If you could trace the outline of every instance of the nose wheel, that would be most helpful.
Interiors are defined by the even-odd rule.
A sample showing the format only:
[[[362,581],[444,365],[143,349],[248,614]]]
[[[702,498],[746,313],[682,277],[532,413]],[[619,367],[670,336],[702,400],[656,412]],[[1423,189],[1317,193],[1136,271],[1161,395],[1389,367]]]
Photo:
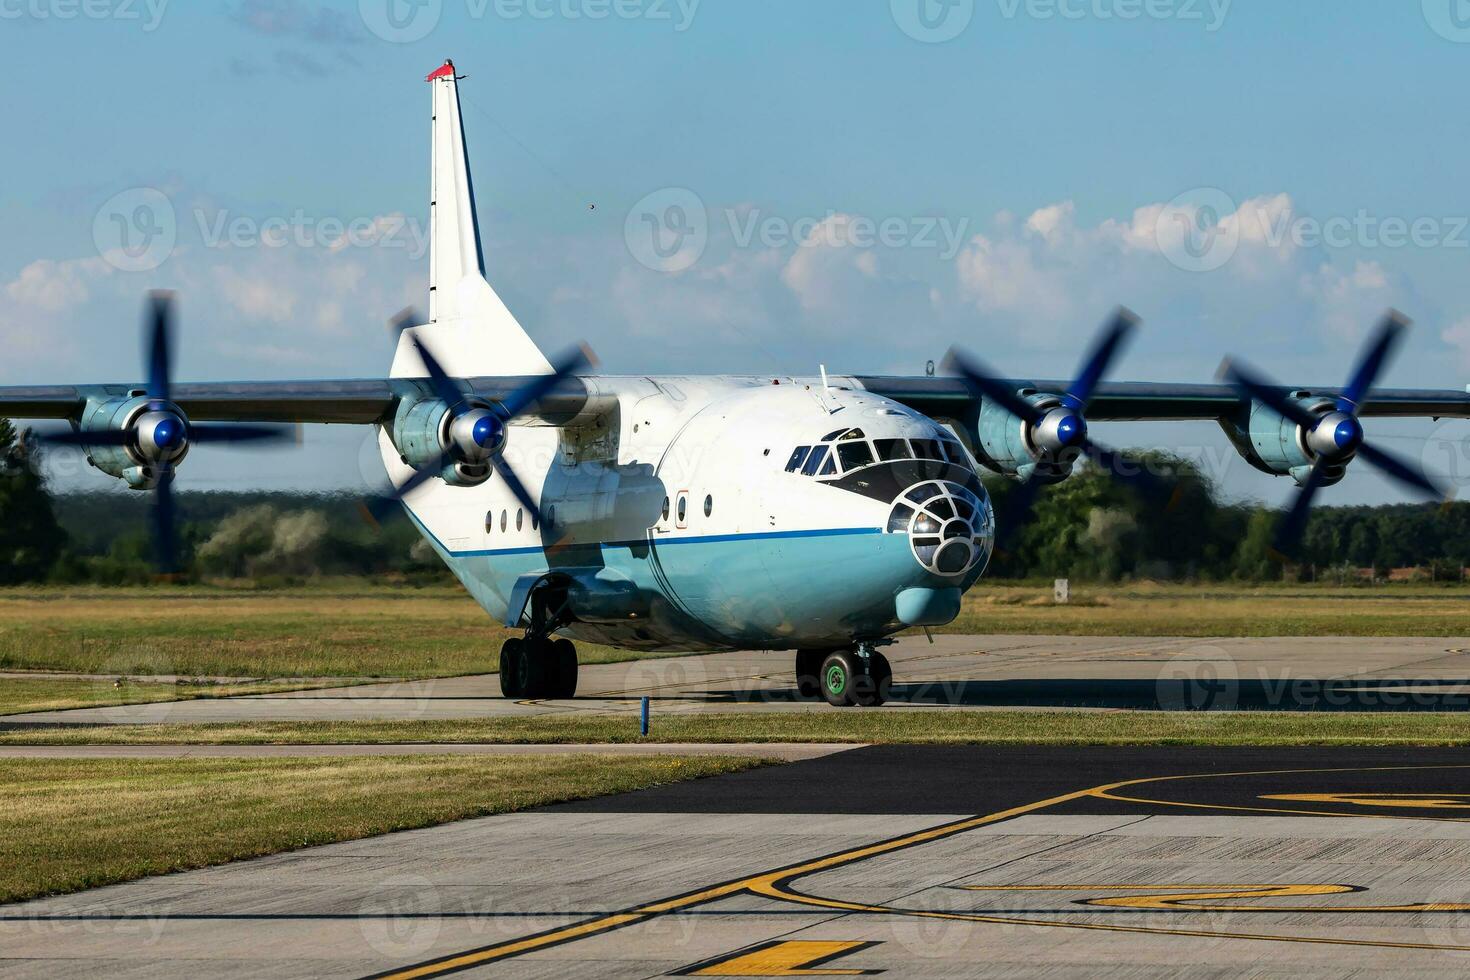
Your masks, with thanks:
[[[833,707],[875,707],[884,704],[888,697],[892,680],[891,664],[882,653],[874,650],[864,657],[854,650],[840,650],[829,654],[824,658],[814,679],[820,695]],[[798,654],[798,682],[800,690],[802,662]]]
[[[576,695],[578,667],[575,646],[567,639],[529,637],[507,639],[501,649],[499,678],[503,696],[512,699],[570,699]]]

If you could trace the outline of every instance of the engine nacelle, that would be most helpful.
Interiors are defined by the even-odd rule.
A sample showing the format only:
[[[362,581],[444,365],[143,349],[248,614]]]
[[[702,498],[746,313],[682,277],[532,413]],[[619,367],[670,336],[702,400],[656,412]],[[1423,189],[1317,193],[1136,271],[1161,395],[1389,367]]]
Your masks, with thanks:
[[[149,490],[156,487],[163,473],[177,466],[187,455],[189,448],[187,419],[174,404],[155,402],[140,393],[126,398],[88,401],[77,426],[84,437],[88,433],[108,433],[108,444],[84,444],[89,463],[108,475],[121,479],[132,489]],[[126,439],[118,441],[116,433],[127,433]]]
[[[1060,394],[1022,390],[1019,395],[1045,413],[1036,425],[1020,418],[988,399],[983,399],[976,426],[980,460],[992,469],[1025,480],[1033,479],[1045,483],[1057,483],[1069,476],[1080,453],[1079,445],[1086,436],[1087,424],[1081,413],[1067,404]]]
[[[453,413],[444,401],[437,399],[403,400],[395,416],[391,436],[402,460],[416,469],[438,468],[438,475],[447,483],[457,486],[474,486],[485,482],[491,476],[491,461],[504,447],[506,436],[505,427],[499,415],[486,405],[470,403]]]
[[[1304,484],[1319,457],[1330,464],[1324,468],[1324,485],[1333,485],[1341,480],[1362,436],[1362,426],[1350,415],[1337,411],[1335,400],[1299,390],[1288,396],[1321,420],[1315,428],[1308,431],[1262,404],[1252,401],[1247,415],[1221,420],[1221,426],[1242,456],[1257,469],[1272,475],[1289,475],[1300,485]]]

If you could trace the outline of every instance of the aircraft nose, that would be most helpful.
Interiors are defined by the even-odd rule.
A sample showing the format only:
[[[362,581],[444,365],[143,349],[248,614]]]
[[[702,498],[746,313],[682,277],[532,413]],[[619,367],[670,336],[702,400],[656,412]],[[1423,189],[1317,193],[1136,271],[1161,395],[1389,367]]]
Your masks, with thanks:
[[[988,499],[961,485],[944,481],[928,481],[909,488],[893,505],[888,525],[889,533],[907,533],[915,560],[926,572],[945,578],[959,578],[988,561],[993,547],[994,534],[993,513]]]

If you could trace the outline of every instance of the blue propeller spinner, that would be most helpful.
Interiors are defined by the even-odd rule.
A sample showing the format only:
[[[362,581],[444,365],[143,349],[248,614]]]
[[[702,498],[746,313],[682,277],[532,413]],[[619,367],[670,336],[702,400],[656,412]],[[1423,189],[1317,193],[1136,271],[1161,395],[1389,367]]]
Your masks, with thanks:
[[[171,489],[175,468],[192,444],[225,443],[291,443],[300,441],[299,427],[191,423],[171,398],[172,327],[174,294],[166,291],[151,292],[145,312],[146,403],[125,428],[100,431],[76,431],[39,437],[43,443],[89,448],[114,446],[123,448],[145,464],[154,476],[155,503],[151,515],[156,567],[165,576],[177,572],[176,511]]]
[[[1091,440],[1085,412],[1099,384],[1139,321],[1130,310],[1120,308],[1103,328],[1075,378],[1060,396],[1059,404],[1049,406],[1034,403],[1019,394],[1015,382],[1003,380],[985,364],[955,349],[946,357],[945,368],[959,374],[976,394],[995,403],[1028,425],[1030,441],[1040,453],[1056,461],[1085,455],[1111,476],[1144,491],[1153,491],[1156,482],[1114,452]],[[1037,467],[1026,477],[1007,510],[1001,530],[1008,540],[1029,516],[1041,486],[1048,482]]]
[[[1398,311],[1390,311],[1369,341],[1347,385],[1339,392],[1331,409],[1318,415],[1285,393],[1289,390],[1276,386],[1236,361],[1225,361],[1220,372],[1244,396],[1258,402],[1300,427],[1304,442],[1314,457],[1309,475],[1276,532],[1273,546],[1280,556],[1292,556],[1303,535],[1314,496],[1334,477],[1333,471],[1358,457],[1399,483],[1435,498],[1444,492],[1416,468],[1365,441],[1365,431],[1358,414],[1410,322]]]
[[[435,396],[447,406],[450,414],[448,445],[438,459],[430,465],[418,467],[413,475],[386,498],[389,504],[400,503],[413,491],[455,462],[486,463],[492,466],[525,509],[533,522],[551,532],[530,492],[504,455],[507,439],[507,427],[565,379],[591,365],[595,360],[588,348],[583,346],[554,363],[552,373],[538,377],[496,402],[477,400],[465,390],[463,379],[451,378],[421,336],[414,341]],[[417,313],[409,308],[393,319],[393,327],[400,332],[421,323]],[[382,514],[380,506],[369,507],[367,515],[375,523]]]

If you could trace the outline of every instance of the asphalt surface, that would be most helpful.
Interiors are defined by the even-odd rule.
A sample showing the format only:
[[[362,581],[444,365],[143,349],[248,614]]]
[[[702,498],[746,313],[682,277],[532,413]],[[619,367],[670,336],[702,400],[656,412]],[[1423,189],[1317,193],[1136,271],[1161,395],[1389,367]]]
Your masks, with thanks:
[[[1420,749],[1032,748],[877,746],[715,779],[334,845],[0,909],[0,974],[8,976],[418,976],[614,977],[798,975],[804,969],[911,976],[1184,977],[1463,977],[1470,958],[1470,751]]]
[[[1030,709],[1189,709],[1397,711],[1470,709],[1470,638],[1246,638],[1212,639],[1034,636],[936,636],[933,645],[921,637],[907,637],[885,650],[895,669],[890,709],[941,710],[952,707]],[[641,698],[649,697],[656,715],[714,712],[830,711],[824,703],[800,700],[795,693],[794,656],[785,653],[735,652],[582,667],[577,699],[510,701],[501,697],[496,675],[410,681],[265,695],[41,712],[5,717],[3,727],[33,724],[100,724],[445,719],[576,714],[637,714]]]

